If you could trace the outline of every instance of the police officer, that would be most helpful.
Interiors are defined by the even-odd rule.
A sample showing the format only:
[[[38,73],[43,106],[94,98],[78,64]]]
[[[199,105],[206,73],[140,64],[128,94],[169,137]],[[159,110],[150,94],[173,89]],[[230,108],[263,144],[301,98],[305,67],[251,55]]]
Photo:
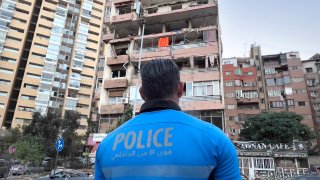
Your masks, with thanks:
[[[179,106],[179,100],[183,94],[184,87],[180,79],[179,70],[176,64],[171,60],[153,60],[143,65],[141,72],[142,86],[139,91],[142,98],[145,102],[142,106],[139,115],[130,120],[111,133],[101,142],[96,153],[95,170],[95,180],[114,179],[124,180],[139,179],[197,179],[234,180],[241,179],[236,152],[234,146],[221,130],[215,126],[182,112]]]

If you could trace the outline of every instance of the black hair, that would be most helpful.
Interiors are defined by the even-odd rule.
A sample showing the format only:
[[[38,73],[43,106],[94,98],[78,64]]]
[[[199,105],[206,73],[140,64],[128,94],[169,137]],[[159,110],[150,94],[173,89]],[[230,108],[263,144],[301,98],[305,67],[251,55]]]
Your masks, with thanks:
[[[142,87],[142,91],[144,95],[147,100],[158,99],[163,99],[168,98],[177,93],[177,88],[180,81],[180,78],[179,69],[175,62],[169,59],[155,59],[143,65],[141,71]]]

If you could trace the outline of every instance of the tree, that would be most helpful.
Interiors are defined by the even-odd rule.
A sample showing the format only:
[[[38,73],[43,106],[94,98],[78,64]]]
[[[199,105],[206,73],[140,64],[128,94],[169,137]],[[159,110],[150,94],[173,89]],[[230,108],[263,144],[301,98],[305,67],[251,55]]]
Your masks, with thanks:
[[[7,132],[5,136],[1,137],[1,152],[4,156],[5,155],[9,156],[8,151],[9,146],[10,146],[18,141],[21,137],[21,132],[19,128],[13,128],[15,129],[11,129],[8,133]]]
[[[24,164],[28,162],[32,162],[38,164],[42,161],[45,156],[45,147],[42,142],[43,142],[43,139],[37,137],[29,136],[25,136],[17,141],[17,142],[12,145],[15,147],[16,147],[16,152],[14,153],[14,157],[20,160]]]
[[[314,134],[309,127],[301,123],[303,117],[292,112],[263,112],[249,119],[244,123],[244,128],[241,132],[240,136],[242,140],[261,141],[267,143],[291,143],[294,139],[300,140],[309,141],[315,138]]]
[[[31,124],[23,127],[23,135],[28,135],[38,137],[42,139],[43,139],[43,144],[44,144],[46,148],[47,156],[54,157],[55,155],[55,149],[54,144],[58,135],[60,126],[61,126],[61,114],[56,112],[51,112],[49,111],[45,116],[40,114],[39,112],[35,112],[33,115],[33,120],[32,118]]]
[[[80,116],[78,112],[76,111],[66,111],[63,118],[61,126],[62,134],[64,141],[65,146],[63,150],[61,152],[62,155],[68,159],[71,160],[75,159],[75,157],[79,152],[82,148],[83,146],[81,143],[81,137],[77,134],[76,130],[80,127],[80,123],[79,122]]]
[[[87,122],[88,125],[85,137],[85,139],[87,139],[91,133],[97,133],[98,131],[98,127],[99,125],[97,121],[93,121],[89,118],[88,117]]]

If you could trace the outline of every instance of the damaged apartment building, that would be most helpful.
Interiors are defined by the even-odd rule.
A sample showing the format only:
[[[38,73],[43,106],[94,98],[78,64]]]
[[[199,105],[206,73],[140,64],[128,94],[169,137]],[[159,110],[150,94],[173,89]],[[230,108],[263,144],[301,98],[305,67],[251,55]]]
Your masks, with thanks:
[[[271,111],[278,112],[285,111],[294,112],[303,116],[303,123],[313,129],[314,126],[311,114],[311,108],[309,104],[309,99],[302,66],[302,63],[298,52],[292,52],[261,56],[261,51],[259,46],[252,45],[251,50],[251,56],[246,58],[238,58],[222,59],[222,70],[224,82],[225,115],[225,123],[226,131],[232,140],[238,140],[243,123],[249,118],[263,111]]]
[[[103,48],[104,52],[104,59],[101,59],[106,65],[100,73],[97,86],[100,95],[98,104],[99,110],[100,132],[105,132],[115,127],[118,121],[122,119],[126,111],[133,107],[134,102],[137,102],[134,111],[138,113],[143,101],[137,92],[139,55],[141,49],[141,65],[155,58],[169,59],[173,59],[180,69],[181,81],[185,82],[185,91],[183,96],[180,101],[180,105],[183,111],[198,117],[203,120],[217,125],[218,127],[223,128],[223,122],[222,124],[224,104],[221,94],[220,57],[222,49],[220,37],[220,32],[218,18],[218,4],[216,0],[146,0],[139,1],[129,0],[114,0],[107,2],[104,22],[105,28],[104,34],[102,39],[105,43]]]

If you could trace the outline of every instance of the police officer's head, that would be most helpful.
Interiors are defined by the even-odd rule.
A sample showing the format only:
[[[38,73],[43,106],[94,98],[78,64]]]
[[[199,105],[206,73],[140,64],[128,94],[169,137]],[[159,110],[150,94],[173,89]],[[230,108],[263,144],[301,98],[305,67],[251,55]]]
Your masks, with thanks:
[[[140,90],[141,97],[146,101],[157,99],[167,99],[175,101],[178,103],[179,98],[183,95],[183,83],[180,82],[179,68],[172,60],[166,59],[157,59],[149,62],[143,65],[141,71],[142,86]]]

